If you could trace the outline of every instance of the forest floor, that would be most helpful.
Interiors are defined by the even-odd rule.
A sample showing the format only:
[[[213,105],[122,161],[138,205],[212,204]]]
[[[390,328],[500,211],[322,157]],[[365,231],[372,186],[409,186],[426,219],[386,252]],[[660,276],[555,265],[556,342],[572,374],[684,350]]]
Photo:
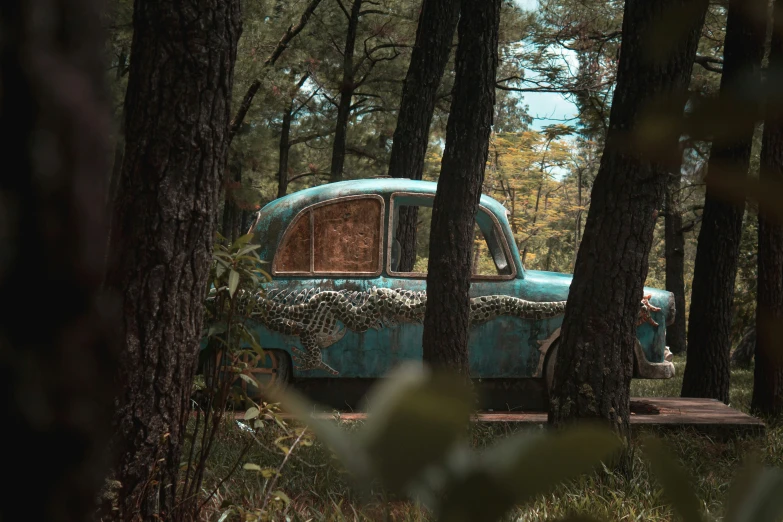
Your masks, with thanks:
[[[268,520],[382,520],[407,521],[432,519],[424,509],[407,502],[385,502],[380,492],[368,500],[359,498],[350,486],[350,481],[327,451],[317,443],[296,447],[288,459],[273,489],[280,492],[276,508],[272,499],[267,504],[275,513]],[[538,521],[578,513],[606,520],[639,520],[652,521],[673,520],[675,516],[662,497],[659,487],[650,475],[639,450],[635,447],[632,478],[604,472],[576,480],[512,514],[509,520]],[[657,433],[694,477],[696,489],[708,516],[713,519],[721,518],[727,490],[744,457],[752,453],[761,455],[767,465],[783,467],[783,422],[767,422],[766,436],[722,441],[687,430]],[[254,436],[231,425],[222,432],[212,457],[205,488],[210,492],[237,462],[257,464],[261,468],[279,469],[284,456],[277,444],[289,446],[292,439],[277,440],[288,435],[280,428],[272,424],[259,431],[246,455],[239,460],[241,450]],[[270,480],[257,471],[244,470],[241,465],[219,488],[204,514],[204,520],[255,520],[253,513],[276,495],[266,495],[265,490]],[[675,358],[677,377],[666,381],[633,380],[632,396],[679,396],[685,359]],[[730,406],[748,412],[752,392],[753,368],[732,370]],[[477,424],[472,427],[472,441],[475,447],[481,447],[522,428],[509,424]],[[220,517],[228,511],[247,518],[232,516]],[[283,502],[285,496],[291,504]]]

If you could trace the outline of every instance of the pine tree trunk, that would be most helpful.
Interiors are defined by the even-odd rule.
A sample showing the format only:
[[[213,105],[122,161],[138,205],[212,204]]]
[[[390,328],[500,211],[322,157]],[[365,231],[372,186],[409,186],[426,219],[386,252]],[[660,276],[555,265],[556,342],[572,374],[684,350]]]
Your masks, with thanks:
[[[688,330],[687,359],[681,396],[712,398],[728,403],[729,397],[731,330],[734,289],[745,204],[727,202],[713,192],[708,183],[695,263]],[[737,103],[747,96],[745,90],[749,82],[758,81],[764,49],[765,19],[755,16],[766,9],[766,0],[731,0],[729,4],[720,95],[728,103]],[[743,177],[747,176],[755,123],[749,120],[734,122],[734,135],[731,140],[722,139],[713,143],[708,166],[708,177],[716,172]]]
[[[288,167],[290,147],[290,131],[293,107],[289,105],[284,112],[279,145],[278,185],[277,198],[285,196],[287,192],[288,182]]]
[[[685,261],[685,244],[680,203],[681,177],[680,167],[679,166],[669,174],[665,197],[665,229],[664,233],[666,266],[666,290],[673,293],[675,297],[675,320],[673,324],[667,327],[666,336],[667,343],[672,353],[677,354],[685,353],[686,345],[685,285],[684,281]]]
[[[783,224],[775,218],[764,204],[760,204],[759,215],[758,275],[757,296],[757,334],[755,374],[751,408],[758,413],[772,415],[783,415],[783,341],[781,325],[783,325]],[[767,89],[772,97],[768,102],[762,144],[760,177],[762,182],[783,184],[783,105],[782,86],[778,84],[776,88]],[[769,63],[770,71],[783,71],[783,0],[775,0],[774,25]]]
[[[459,15],[459,0],[423,0],[417,28],[416,39],[404,84],[397,123],[394,134],[389,166],[389,177],[422,179],[426,152],[429,141],[429,131],[434,111],[437,93],[449,56],[452,42]],[[400,242],[400,258],[398,271],[411,272],[416,260],[417,207],[407,207],[400,210],[396,237]]]
[[[354,53],[361,8],[363,0],[354,0],[349,16],[345,46],[343,54],[343,77],[340,87],[340,97],[338,105],[337,118],[334,137],[330,172],[330,182],[336,182],[342,180],[346,152],[347,128],[351,112],[351,101],[355,88]]]
[[[675,130],[659,137],[652,153],[632,145],[648,110],[658,114],[665,110],[675,116],[682,114],[700,33],[708,3],[704,0],[695,4],[689,0],[626,0],[622,31],[623,36],[609,129],[600,167],[593,187],[591,205],[577,259],[560,335],[548,421],[558,427],[584,418],[601,420],[624,436],[629,436],[629,395],[637,319],[643,287],[648,271],[648,255],[652,245],[656,213],[663,203],[666,177],[678,152],[679,132]],[[656,58],[649,53],[659,44],[647,36],[674,10],[681,10],[681,36],[671,44],[672,52]]]
[[[746,330],[737,346],[731,356],[731,364],[739,367],[746,368],[750,367],[754,357],[757,343],[756,338],[756,329],[755,325]]]
[[[106,82],[100,14],[103,2],[88,0],[4,0],[0,5],[0,130],[2,137],[3,165],[0,179],[0,226],[2,232],[0,290],[6,301],[0,319],[0,377],[2,381],[1,415],[6,448],[2,465],[14,475],[4,482],[0,520],[80,521],[89,519],[104,476],[107,444],[115,390],[113,374],[118,346],[115,304],[101,297],[106,236],[105,201],[109,166],[110,103]]]
[[[125,343],[119,367],[119,381],[122,391],[116,416],[117,452],[116,477],[122,484],[119,500],[124,520],[172,517],[185,424],[190,408],[190,398],[203,314],[203,303],[210,266],[221,180],[225,170],[229,138],[230,105],[234,65],[241,26],[239,0],[135,0],[130,72],[126,100],[126,151],[117,198],[111,248],[112,262],[107,284],[123,297]]]
[[[498,61],[498,32],[501,0],[474,1],[462,0],[458,33],[459,41],[456,53],[456,75],[439,182],[433,206],[427,282],[428,304],[424,318],[423,351],[424,361],[435,367],[444,367],[469,377],[468,337],[469,331],[469,295],[471,272],[471,256],[475,217],[481,194],[494,109],[496,73]]]
[[[526,257],[528,253],[530,240],[536,235],[536,225],[540,202],[541,194],[543,187],[543,178],[544,174],[542,170],[542,178],[537,191],[536,199],[532,221],[530,231],[523,250],[521,260],[524,266],[526,261]]]

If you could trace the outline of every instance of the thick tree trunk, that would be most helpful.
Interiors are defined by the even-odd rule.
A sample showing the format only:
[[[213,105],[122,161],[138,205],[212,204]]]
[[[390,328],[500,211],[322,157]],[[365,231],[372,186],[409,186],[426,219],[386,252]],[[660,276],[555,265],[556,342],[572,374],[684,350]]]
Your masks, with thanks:
[[[664,229],[666,270],[666,290],[673,293],[675,297],[676,318],[673,324],[667,327],[666,336],[666,342],[673,354],[685,354],[686,342],[685,285],[684,281],[685,261],[685,243],[680,204],[681,176],[680,166],[676,167],[669,175],[665,195],[665,225]]]
[[[763,203],[759,206],[759,225],[757,305],[757,335],[754,385],[751,406],[754,411],[770,415],[783,415],[783,336],[783,266],[783,225]],[[760,179],[773,185],[783,183],[783,104],[782,85],[767,88],[769,95],[762,144]],[[776,0],[771,52],[769,62],[769,71],[783,71],[783,0]]]
[[[130,72],[126,100],[126,151],[117,198],[111,248],[112,262],[107,283],[123,296],[125,346],[119,367],[119,379],[122,391],[116,416],[117,451],[116,478],[122,483],[119,500],[124,520],[172,516],[183,441],[203,315],[203,304],[212,251],[221,180],[224,173],[229,140],[230,103],[234,65],[241,26],[239,0],[136,0]]]
[[[498,61],[498,32],[501,0],[474,1],[462,0],[458,31],[459,41],[456,53],[456,76],[439,181],[433,207],[427,281],[428,303],[424,321],[423,346],[423,360],[435,367],[445,367],[469,377],[468,337],[469,331],[469,295],[471,272],[471,256],[475,217],[482,187],[494,110],[496,72]]]
[[[285,196],[287,192],[288,182],[288,164],[290,148],[290,131],[293,107],[289,105],[284,112],[279,147],[278,185],[277,198]]]
[[[114,358],[118,350],[115,305],[101,297],[106,236],[105,201],[109,166],[110,104],[105,82],[106,64],[102,61],[101,2],[90,0],[4,0],[0,5],[0,130],[3,140],[3,173],[0,177],[0,220],[2,231],[0,290],[7,300],[0,318],[0,379],[2,383],[1,414],[6,448],[2,463],[14,476],[4,483],[0,514],[1,520],[81,521],[89,518],[104,477],[114,392]]]
[[[343,76],[341,84],[332,154],[330,173],[330,182],[336,182],[342,180],[344,163],[346,153],[347,127],[351,112],[351,102],[355,86],[354,56],[355,44],[361,8],[363,0],[354,0],[349,16],[345,46],[343,54]]]
[[[708,184],[695,262],[688,332],[687,363],[683,379],[681,396],[713,398],[729,403],[730,339],[734,290],[743,217],[746,206],[719,199]],[[729,4],[720,95],[726,103],[738,103],[747,97],[745,91],[749,82],[758,81],[764,49],[765,18],[758,15],[766,10],[767,0],[731,0]],[[720,136],[712,146],[708,168],[708,176],[717,174],[743,177],[747,175],[752,144],[755,121],[735,121],[733,140]]]
[[[606,144],[592,192],[591,206],[577,258],[560,337],[550,402],[549,422],[558,426],[582,419],[599,419],[626,437],[629,433],[629,395],[636,327],[643,287],[648,271],[648,255],[652,244],[656,213],[663,203],[666,178],[678,150],[679,132],[675,130],[659,137],[653,154],[637,146],[641,122],[645,116],[665,110],[676,116],[683,111],[700,32],[708,4],[706,0],[626,0],[624,12],[622,46]],[[647,35],[675,10],[681,10],[681,36],[671,44],[671,52],[661,56],[650,56],[658,44]]]
[[[389,166],[389,177],[422,179],[426,152],[429,141],[429,131],[434,111],[437,93],[449,56],[454,33],[459,16],[459,0],[423,0],[410,64],[405,78],[397,123],[394,134]],[[397,238],[400,242],[399,272],[411,272],[416,259],[417,207],[406,207],[400,211]]]

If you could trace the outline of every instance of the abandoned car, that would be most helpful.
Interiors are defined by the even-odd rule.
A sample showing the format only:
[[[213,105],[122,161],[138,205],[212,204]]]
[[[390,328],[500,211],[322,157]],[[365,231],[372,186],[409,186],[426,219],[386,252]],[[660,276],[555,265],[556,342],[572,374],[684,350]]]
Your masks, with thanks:
[[[264,360],[252,361],[250,373],[265,386],[288,381],[323,402],[339,406],[355,402],[371,380],[386,375],[400,360],[421,359],[430,217],[437,185],[433,182],[404,179],[370,179],[334,183],[303,190],[273,201],[261,209],[251,232],[272,277],[248,311],[250,328],[254,329],[265,352]],[[476,216],[471,291],[470,372],[482,390],[485,407],[503,408],[540,406],[552,379],[558,338],[572,275],[529,270],[524,268],[503,205],[483,194]],[[675,371],[665,344],[666,326],[674,320],[674,301],[672,293],[645,287],[638,323],[633,376],[637,378],[671,378]],[[419,229],[403,256],[401,238],[412,227],[399,227],[401,214],[414,215]]]

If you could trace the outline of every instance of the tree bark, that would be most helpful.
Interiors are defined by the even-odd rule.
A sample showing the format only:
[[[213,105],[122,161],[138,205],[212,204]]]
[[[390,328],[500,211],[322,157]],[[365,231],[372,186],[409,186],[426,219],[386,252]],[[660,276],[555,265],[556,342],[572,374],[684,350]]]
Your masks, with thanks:
[[[666,336],[667,343],[672,353],[677,354],[686,353],[686,344],[685,285],[684,281],[685,263],[685,243],[680,202],[681,178],[680,165],[669,173],[665,194],[665,225],[664,229],[665,249],[665,264],[666,290],[674,294],[676,314],[674,323],[667,327]]]
[[[102,61],[101,2],[90,0],[8,0],[0,3],[0,130],[3,146],[3,173],[0,177],[0,222],[1,234],[0,291],[7,301],[0,316],[0,373],[5,451],[3,461],[14,477],[4,483],[0,512],[1,520],[80,521],[89,518],[104,477],[115,387],[112,373],[118,348],[114,311],[117,303],[101,295],[106,243],[105,201],[109,166],[110,102],[105,83],[106,64]]]
[[[330,181],[334,182],[342,180],[346,150],[347,128],[351,110],[351,101],[355,88],[354,53],[361,8],[363,0],[354,0],[348,18],[348,23],[346,35],[346,41],[343,53],[343,77],[340,86],[340,96],[338,104],[337,119],[333,144],[330,173]]]
[[[592,191],[591,205],[577,257],[560,336],[550,403],[549,422],[559,427],[581,419],[601,420],[624,436],[629,437],[629,396],[636,328],[643,286],[648,272],[648,255],[652,245],[656,214],[663,201],[667,174],[679,149],[679,128],[658,137],[654,153],[644,147],[643,120],[652,112],[669,111],[675,117],[682,114],[701,29],[708,4],[707,0],[627,0],[624,7],[623,37],[608,133],[600,166]],[[677,41],[670,44],[671,51],[659,56],[652,53],[660,44],[649,36],[670,13],[677,13],[682,24]]]
[[[723,200],[709,186],[709,176],[717,174],[745,177],[748,171],[755,121],[734,121],[734,140],[724,138],[713,143],[708,165],[708,183],[695,263],[688,330],[687,361],[683,379],[681,396],[712,398],[728,403],[729,395],[732,308],[743,217],[745,209],[744,201],[738,204]],[[739,103],[745,98],[748,82],[759,82],[767,19],[758,14],[766,11],[766,0],[731,0],[729,4],[720,95],[726,104]]]
[[[404,83],[397,123],[394,134],[389,166],[389,176],[399,178],[422,179],[427,147],[429,142],[429,131],[434,111],[437,93],[449,56],[452,42],[459,15],[459,0],[423,0],[411,60]],[[416,260],[417,207],[407,207],[400,210],[398,221],[397,238],[400,242],[399,272],[411,272]]]
[[[119,362],[120,393],[115,423],[117,449],[116,478],[123,484],[118,494],[122,518],[128,520],[172,517],[184,433],[201,330],[204,297],[209,271],[221,182],[225,168],[229,141],[230,103],[237,43],[241,31],[240,0],[135,0],[132,51],[126,102],[126,151],[116,203],[111,246],[112,262],[107,278],[109,286],[123,296],[125,346]]]
[[[501,0],[487,0],[480,2],[461,0],[462,15],[458,28],[459,41],[456,53],[456,76],[439,181],[433,205],[427,282],[428,304],[424,319],[423,350],[424,361],[435,367],[444,367],[469,377],[468,341],[469,327],[469,298],[472,243],[476,211],[481,194],[494,109],[496,72],[498,61],[498,32]]]
[[[783,223],[776,219],[765,204],[760,203],[759,213],[757,309],[757,326],[756,359],[751,409],[759,413],[778,416],[783,414],[783,332],[780,326],[783,322]],[[780,85],[768,87],[767,112],[762,140],[760,180],[772,184],[783,184],[783,98]],[[783,0],[775,0],[774,19],[771,51],[769,61],[769,71],[783,71]]]

